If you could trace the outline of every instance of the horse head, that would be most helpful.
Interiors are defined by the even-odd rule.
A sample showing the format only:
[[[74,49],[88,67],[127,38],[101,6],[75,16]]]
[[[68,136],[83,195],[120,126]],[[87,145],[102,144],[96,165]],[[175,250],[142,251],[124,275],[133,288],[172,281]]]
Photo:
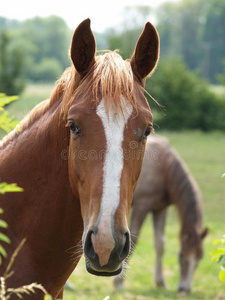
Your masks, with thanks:
[[[130,233],[128,227],[128,219],[134,190],[141,170],[146,138],[153,129],[153,123],[151,111],[144,95],[144,85],[145,79],[154,69],[158,61],[159,43],[157,31],[151,24],[147,23],[138,41],[133,55],[129,61],[124,61],[117,52],[109,52],[96,57],[96,45],[94,36],[90,28],[90,22],[89,18],[79,25],[73,36],[70,53],[75,70],[76,82],[75,91],[72,95],[72,101],[67,117],[67,126],[70,130],[69,153],[69,170],[70,184],[74,194],[80,201],[82,216],[84,224],[82,243],[88,271],[93,274],[103,276],[111,276],[120,273],[122,269],[122,263],[129,253],[130,249]]]
[[[200,233],[196,232],[197,231],[193,232],[185,233],[181,238],[181,250],[179,255],[180,267],[180,280],[179,284],[178,289],[181,292],[190,292],[191,290],[191,284],[193,275],[198,263],[203,256],[203,241],[206,236],[208,233],[208,228],[203,229]]]

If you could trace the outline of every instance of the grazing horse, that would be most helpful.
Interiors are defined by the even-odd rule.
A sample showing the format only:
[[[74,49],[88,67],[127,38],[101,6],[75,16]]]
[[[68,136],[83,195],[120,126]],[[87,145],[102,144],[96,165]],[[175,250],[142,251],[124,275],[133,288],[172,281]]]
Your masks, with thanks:
[[[134,194],[133,205],[130,228],[134,248],[137,241],[142,224],[148,214],[152,213],[153,217],[154,233],[156,256],[155,277],[155,281],[158,286],[165,286],[162,270],[162,258],[164,250],[164,229],[167,210],[168,206],[174,204],[177,209],[181,224],[180,238],[181,244],[181,250],[179,255],[180,269],[180,281],[178,287],[179,291],[189,292],[191,289],[191,283],[193,274],[198,262],[203,257],[203,249],[202,242],[208,231],[207,229],[202,230],[202,203],[200,193],[197,184],[191,175],[175,150],[170,145],[167,139],[156,135],[152,137],[147,142],[142,171]],[[114,284],[116,288],[123,288],[123,274],[118,276],[114,280]]]
[[[16,258],[13,266],[14,274],[6,280],[9,287],[16,287],[34,282],[41,283],[54,299],[63,297],[63,286],[78,262],[82,252],[84,252],[87,271],[95,275],[108,276],[119,274],[123,266],[123,262],[130,250],[130,233],[128,227],[128,219],[134,190],[141,170],[147,136],[153,130],[152,115],[144,93],[145,78],[153,71],[157,64],[159,53],[159,38],[156,30],[151,23],[147,23],[138,41],[133,55],[129,61],[124,61],[118,53],[110,52],[96,57],[96,43],[90,27],[90,20],[86,19],[78,26],[73,35],[70,52],[72,64],[64,73],[57,83],[49,99],[36,106],[21,123],[20,130],[11,133],[0,143],[0,182],[16,183],[25,190],[20,193],[10,193],[0,196],[0,206],[4,211],[4,218],[8,225],[4,232],[11,240],[11,245],[4,244],[8,256],[1,267],[0,276],[3,275],[10,258],[22,239],[26,237],[26,241]],[[35,295],[23,297],[25,299],[43,299],[43,293],[37,291]],[[135,141],[137,149],[131,148]],[[131,150],[133,155],[127,155]]]

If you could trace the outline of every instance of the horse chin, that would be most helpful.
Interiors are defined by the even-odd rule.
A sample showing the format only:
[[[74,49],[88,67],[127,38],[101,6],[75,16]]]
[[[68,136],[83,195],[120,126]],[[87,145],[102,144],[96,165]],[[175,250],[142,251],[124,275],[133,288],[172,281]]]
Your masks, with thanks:
[[[104,268],[101,270],[97,270],[91,267],[89,263],[87,261],[86,266],[86,268],[89,273],[96,276],[102,276],[106,277],[115,276],[121,273],[122,271],[122,266],[121,266],[116,270],[112,271],[106,270]]]

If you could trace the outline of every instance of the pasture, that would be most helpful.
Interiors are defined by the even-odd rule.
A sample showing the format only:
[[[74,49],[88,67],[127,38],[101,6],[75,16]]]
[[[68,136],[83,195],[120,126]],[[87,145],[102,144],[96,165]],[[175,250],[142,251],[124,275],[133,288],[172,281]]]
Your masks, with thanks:
[[[218,278],[219,265],[211,262],[210,252],[214,249],[213,240],[220,238],[225,234],[224,225],[225,189],[225,178],[222,178],[222,174],[225,173],[225,161],[224,157],[225,137],[224,133],[218,132],[206,133],[198,132],[166,132],[155,128],[157,134],[161,134],[169,138],[171,144],[177,150],[188,166],[199,185],[203,196],[203,201],[205,216],[204,221],[204,225],[208,227],[210,231],[204,243],[205,254],[196,271],[193,281],[193,290],[191,294],[187,296],[178,296],[176,291],[179,277],[178,253],[179,249],[179,243],[178,239],[179,225],[175,210],[171,208],[168,216],[166,230],[166,242],[164,260],[164,271],[167,283],[167,289],[160,289],[155,287],[153,274],[154,270],[155,254],[153,246],[153,236],[150,215],[147,219],[142,229],[141,235],[135,252],[131,259],[125,282],[125,291],[114,291],[111,278],[96,277],[86,272],[83,257],[69,281],[73,289],[67,289],[65,295],[65,300],[101,300],[108,296],[113,300],[120,300],[125,299],[129,300],[178,299],[213,299],[220,300],[225,299],[225,284],[220,282]],[[21,119],[34,105],[48,97],[52,89],[52,85],[29,85],[18,101],[10,105],[7,110],[18,119]]]

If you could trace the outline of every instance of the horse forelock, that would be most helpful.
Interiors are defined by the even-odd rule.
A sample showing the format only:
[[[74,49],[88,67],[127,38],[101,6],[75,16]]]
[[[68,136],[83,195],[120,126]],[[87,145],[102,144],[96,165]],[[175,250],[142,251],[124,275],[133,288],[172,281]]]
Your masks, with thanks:
[[[81,96],[89,101],[98,105],[102,99],[104,99],[104,103],[107,114],[112,110],[119,114],[124,114],[127,109],[127,105],[131,104],[134,107],[136,107],[135,94],[138,84],[135,84],[131,67],[129,61],[124,61],[118,53],[114,51],[115,52],[108,52],[102,55],[96,56],[96,60],[95,63],[89,72],[78,84],[74,81],[66,84],[68,86],[65,90],[62,108],[64,117],[66,118],[69,109],[74,101],[74,99]]]

